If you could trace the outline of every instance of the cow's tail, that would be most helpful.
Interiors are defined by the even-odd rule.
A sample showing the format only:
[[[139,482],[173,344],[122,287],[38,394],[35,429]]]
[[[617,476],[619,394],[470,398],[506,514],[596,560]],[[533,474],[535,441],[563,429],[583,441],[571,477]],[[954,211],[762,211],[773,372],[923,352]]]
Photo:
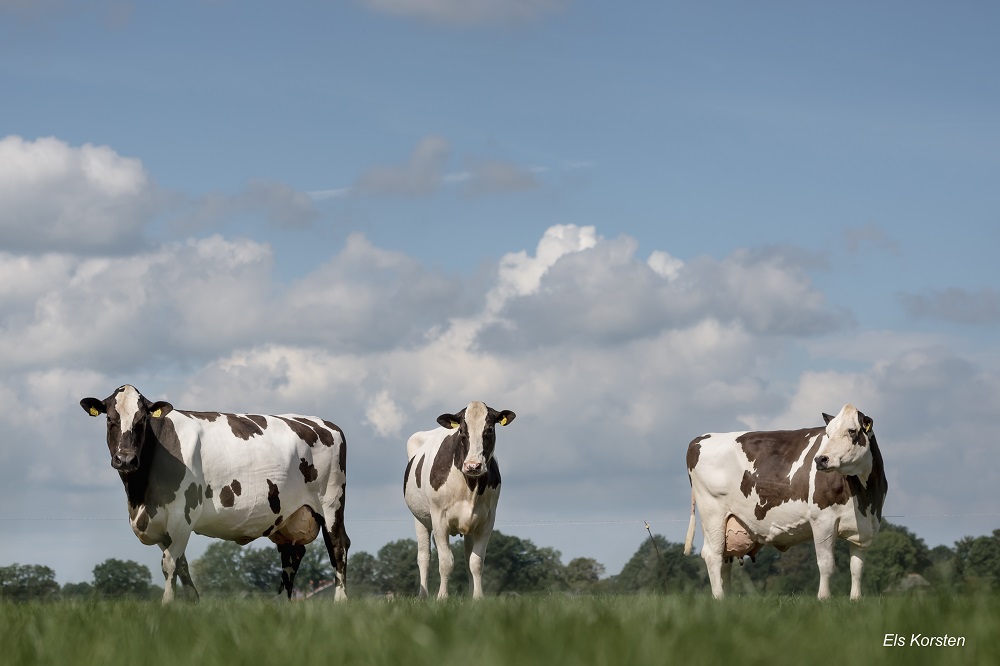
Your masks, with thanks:
[[[692,487],[691,514],[683,551],[684,555],[688,555],[691,553],[695,532],[696,525],[695,508],[695,500],[693,488]]]

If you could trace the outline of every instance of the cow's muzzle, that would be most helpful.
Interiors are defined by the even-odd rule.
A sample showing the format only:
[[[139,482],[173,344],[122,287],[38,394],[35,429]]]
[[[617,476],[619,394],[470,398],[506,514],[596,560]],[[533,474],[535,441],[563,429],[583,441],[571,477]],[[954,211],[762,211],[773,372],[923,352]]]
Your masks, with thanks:
[[[829,466],[829,456],[824,455],[816,456],[814,460],[818,471],[831,471],[831,468]]]
[[[469,477],[477,477],[482,475],[486,471],[485,464],[479,462],[466,461],[463,466],[463,473]]]
[[[127,473],[134,472],[139,467],[139,459],[135,452],[121,452],[112,456],[112,467],[122,473]]]

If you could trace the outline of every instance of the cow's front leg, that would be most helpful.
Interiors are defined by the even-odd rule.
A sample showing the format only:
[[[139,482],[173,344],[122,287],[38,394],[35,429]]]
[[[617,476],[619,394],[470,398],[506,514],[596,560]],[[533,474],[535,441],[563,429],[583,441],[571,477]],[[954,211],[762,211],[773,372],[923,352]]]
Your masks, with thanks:
[[[865,549],[851,543],[850,548],[850,555],[851,586],[850,599],[855,600],[860,599],[862,594],[861,589],[861,580],[864,567]]]
[[[439,563],[440,583],[437,599],[444,599],[448,597],[448,580],[454,565],[454,558],[449,543],[449,537],[447,529],[447,522],[442,518],[433,530],[433,535],[438,554]]]
[[[171,536],[166,543],[159,543],[163,551],[161,561],[161,569],[163,573],[165,583],[162,604],[166,605],[174,600],[175,592],[174,588],[176,579],[180,575],[184,579],[190,580],[186,559],[183,555],[191,533],[181,533]]]
[[[415,518],[415,529],[417,545],[417,562],[419,574],[419,598],[426,598],[428,595],[428,577],[430,558],[430,552],[431,528],[427,526],[419,519]]]
[[[188,562],[185,555],[181,555],[176,562],[175,571],[175,578],[179,577],[184,586],[190,588],[194,594],[196,602],[200,600],[200,595],[197,590],[190,575],[188,564]]]
[[[830,598],[830,579],[835,570],[834,549],[836,538],[833,532],[826,532],[825,536],[820,536],[824,532],[814,528],[814,541],[820,580],[819,581],[818,599],[823,600]]]
[[[495,519],[495,515],[492,511],[487,521],[465,537],[465,552],[467,568],[470,574],[470,585],[472,597],[478,599],[483,597],[482,574],[487,548],[492,532]]]

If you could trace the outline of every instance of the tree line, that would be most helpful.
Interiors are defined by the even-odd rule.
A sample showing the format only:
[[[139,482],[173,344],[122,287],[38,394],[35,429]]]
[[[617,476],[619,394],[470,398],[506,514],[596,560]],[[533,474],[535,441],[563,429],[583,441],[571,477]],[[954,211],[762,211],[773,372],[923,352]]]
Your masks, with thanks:
[[[518,594],[616,594],[710,593],[705,567],[700,557],[683,555],[683,547],[658,534],[645,538],[619,573],[605,577],[605,567],[593,558],[577,557],[563,565],[559,550],[536,546],[532,541],[494,531],[482,577],[486,596]],[[961,538],[952,549],[942,545],[931,549],[909,529],[884,521],[880,534],[866,556],[863,591],[867,595],[932,592],[950,594],[1000,590],[1000,529],[987,536]],[[7,601],[88,598],[159,598],[163,589],[153,583],[149,568],[136,562],[109,559],[94,567],[92,581],[59,585],[49,566],[16,564],[0,567],[0,599]],[[281,562],[273,548],[242,547],[232,542],[213,541],[202,556],[192,562],[192,574],[202,594],[208,596],[269,596],[278,592]],[[742,566],[733,566],[733,592],[745,594],[814,594],[819,582],[813,545],[802,544],[783,553],[766,546],[753,561],[746,557]],[[352,597],[416,596],[418,589],[417,548],[414,539],[402,539],[385,544],[375,555],[362,551],[349,556],[347,589]],[[302,595],[321,594],[334,576],[323,544],[310,544],[295,581]],[[835,552],[838,567],[830,582],[833,593],[846,595],[850,587],[849,550],[845,541],[838,540]],[[450,595],[467,595],[468,581],[464,571],[464,549],[461,539],[451,543],[457,569],[448,582]],[[439,586],[436,552],[432,552],[429,587],[433,594]]]

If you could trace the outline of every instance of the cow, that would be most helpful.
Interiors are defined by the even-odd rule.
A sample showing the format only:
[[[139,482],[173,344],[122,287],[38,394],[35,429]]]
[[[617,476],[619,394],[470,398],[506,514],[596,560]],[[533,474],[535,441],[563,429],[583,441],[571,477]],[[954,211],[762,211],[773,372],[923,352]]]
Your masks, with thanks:
[[[105,400],[88,397],[79,402],[90,416],[107,415],[107,441],[113,466],[125,487],[130,525],[142,544],[160,546],[165,582],[162,604],[172,602],[177,578],[198,597],[184,553],[192,532],[244,544],[265,536],[276,544],[283,568],[278,593],[285,592],[291,599],[293,582],[307,545],[321,532],[336,574],[335,600],[346,597],[346,563],[350,542],[343,523],[346,482],[346,442],[343,431],[334,424],[316,417],[288,414],[277,416],[176,410],[166,401],[151,402],[132,385],[123,385]]]
[[[454,564],[448,536],[463,535],[466,563],[471,579],[471,592],[474,599],[483,597],[481,576],[488,543],[492,534],[501,484],[500,470],[494,452],[496,442],[495,425],[507,426],[515,419],[515,413],[509,410],[497,411],[482,402],[472,402],[456,414],[443,414],[437,418],[438,429],[414,433],[407,441],[408,462],[405,470],[403,487],[405,502],[414,516],[418,550],[417,556],[421,598],[428,595],[427,587],[431,533],[434,537],[439,559],[440,584],[437,599],[448,597],[448,579]]]
[[[693,439],[688,446],[686,460],[692,491],[691,515],[683,553],[690,554],[695,528],[695,505],[700,513],[704,538],[701,554],[706,564],[714,598],[723,598],[729,591],[733,558],[754,557],[765,544],[782,550],[813,539],[820,575],[818,599],[830,597],[829,580],[834,568],[834,544],[838,536],[850,542],[851,600],[860,598],[865,552],[879,532],[888,483],[871,419],[848,403],[835,417],[824,413],[825,426],[789,431],[710,433]]]

